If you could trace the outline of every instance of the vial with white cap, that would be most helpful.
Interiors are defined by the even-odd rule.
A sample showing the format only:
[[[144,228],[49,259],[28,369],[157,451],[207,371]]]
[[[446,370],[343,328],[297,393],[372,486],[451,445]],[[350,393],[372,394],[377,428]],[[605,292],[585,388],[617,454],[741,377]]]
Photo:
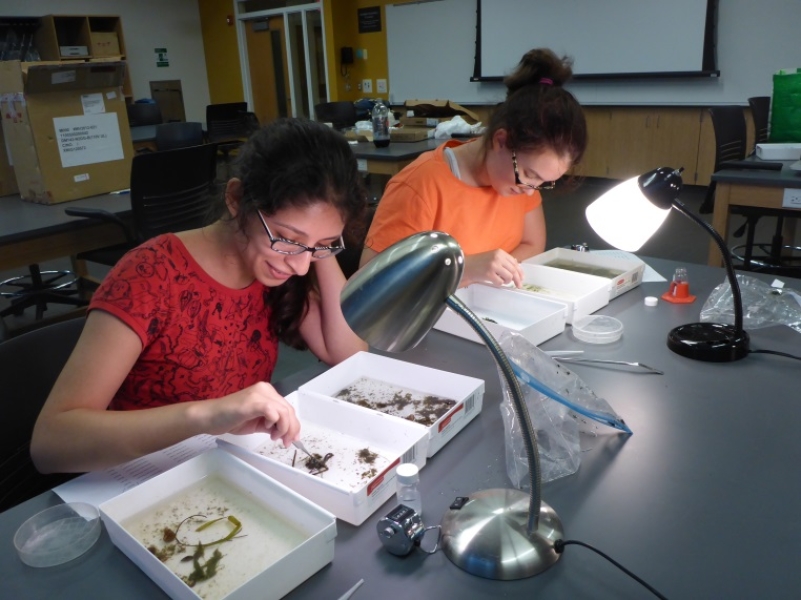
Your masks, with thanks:
[[[419,478],[419,469],[415,464],[409,463],[403,463],[396,468],[397,490],[397,503],[404,505],[414,510],[418,515],[422,517],[422,501],[420,492],[418,488]]]

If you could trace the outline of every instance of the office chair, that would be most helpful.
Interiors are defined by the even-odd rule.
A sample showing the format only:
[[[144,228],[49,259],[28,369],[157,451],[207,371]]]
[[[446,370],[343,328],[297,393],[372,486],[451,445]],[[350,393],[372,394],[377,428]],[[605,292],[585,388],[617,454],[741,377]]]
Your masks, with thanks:
[[[206,112],[206,119],[207,141],[216,144],[217,150],[222,156],[226,167],[226,175],[229,175],[230,154],[241,146],[254,129],[254,114],[247,112],[247,102],[228,103],[207,105]],[[256,122],[255,127],[259,127]]]
[[[78,278],[71,270],[53,270],[41,271],[38,264],[31,264],[28,268],[28,273],[24,275],[19,275],[0,281],[0,297],[6,298],[10,302],[9,306],[0,311],[0,319],[13,315],[20,316],[28,307],[35,307],[35,320],[39,321],[43,319],[48,304],[52,303],[69,305],[77,307],[85,306],[88,302],[79,295]]]
[[[132,103],[127,105],[127,112],[130,127],[135,127],[147,125],[157,125],[163,123],[163,119],[161,111],[157,103]]]
[[[60,474],[42,475],[34,467],[30,457],[30,441],[34,424],[49,393],[80,336],[85,320],[81,317],[45,326],[0,343],[0,387],[3,391],[3,417],[0,422],[0,513],[76,476],[75,474]]]
[[[356,106],[351,102],[343,101],[333,102],[320,103],[314,106],[316,120],[322,122],[328,122],[332,123],[335,129],[340,130],[354,126],[357,120]]]
[[[750,97],[748,100],[754,125],[755,139],[755,145],[768,142],[770,106],[771,96],[760,96],[758,97]]]
[[[157,125],[155,143],[158,151],[170,150],[192,146],[200,145],[204,143],[204,136],[201,122],[171,122]]]
[[[163,233],[184,231],[204,225],[208,213],[210,196],[214,193],[216,170],[216,149],[212,143],[178,149],[137,155],[133,157],[130,190],[133,222],[131,228],[115,214],[101,209],[71,208],[64,209],[68,215],[96,219],[121,226],[127,239],[125,243],[78,254],[76,259],[112,266],[129,250],[147,240]]]

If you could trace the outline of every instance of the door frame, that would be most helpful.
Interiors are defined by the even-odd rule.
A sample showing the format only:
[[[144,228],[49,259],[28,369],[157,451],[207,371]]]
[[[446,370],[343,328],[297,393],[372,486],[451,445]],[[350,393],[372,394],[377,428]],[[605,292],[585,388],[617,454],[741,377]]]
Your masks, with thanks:
[[[240,12],[243,2],[239,0],[234,0],[238,47],[239,52],[244,99],[248,102],[248,107],[254,107],[245,29],[248,21],[271,16],[283,16],[284,32],[284,38],[287,56],[287,66],[289,74],[289,92],[292,108],[292,116],[297,118],[300,94],[295,85],[295,67],[293,63],[293,53],[290,45],[292,38],[289,30],[290,24],[289,14],[301,13],[302,19],[304,42],[304,60],[306,64],[306,86],[309,91],[307,113],[313,117],[314,113],[314,96],[311,92],[313,83],[312,79],[313,59],[310,54],[306,12],[319,12],[322,25],[322,43],[323,49],[326,89],[326,96],[325,101],[330,101],[331,90],[329,85],[324,6],[322,2],[317,2],[288,7],[248,12]]]

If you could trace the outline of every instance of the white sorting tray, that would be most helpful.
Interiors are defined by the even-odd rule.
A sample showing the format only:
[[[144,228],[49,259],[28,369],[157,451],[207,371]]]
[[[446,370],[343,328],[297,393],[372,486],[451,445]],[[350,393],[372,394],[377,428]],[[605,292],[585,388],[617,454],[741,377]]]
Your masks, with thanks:
[[[481,410],[484,391],[484,380],[422,366],[368,352],[359,352],[298,388],[300,397],[311,395],[326,398],[330,402],[353,404],[335,397],[338,393],[366,378],[415,392],[415,394],[429,395],[454,400],[455,404],[432,423],[420,424],[428,433],[428,447],[427,456],[431,457],[472,420]],[[409,422],[408,418],[381,413],[378,409],[356,405],[357,409],[380,414],[384,418]]]
[[[353,405],[314,396],[300,396],[295,392],[286,397],[293,405],[302,424],[301,439],[309,452],[323,456],[330,452],[334,455],[327,463],[328,470],[318,475],[312,475],[304,463],[305,455],[294,447],[284,448],[280,441],[273,441],[267,433],[240,436],[227,434],[218,437],[218,445],[349,523],[359,525],[395,493],[395,467],[402,462],[415,463],[420,469],[425,465],[429,439],[427,429],[414,423],[388,418],[374,411],[367,411]],[[377,456],[359,456],[365,450]]]
[[[516,332],[523,336],[533,344],[537,345],[561,333],[565,328],[567,312],[566,303],[547,299],[530,294],[519,294],[505,288],[500,288],[479,284],[474,284],[457,290],[455,294],[465,305],[481,319],[488,330],[497,340],[506,331]],[[468,323],[451,308],[447,308],[440,318],[435,324],[433,328],[479,343],[483,342]]]
[[[547,299],[566,303],[567,307],[566,323],[570,324],[574,321],[590,314],[607,305],[609,301],[609,281],[604,278],[540,265],[521,263],[524,273],[524,285],[536,286],[537,291],[509,288],[516,293],[532,294]]]

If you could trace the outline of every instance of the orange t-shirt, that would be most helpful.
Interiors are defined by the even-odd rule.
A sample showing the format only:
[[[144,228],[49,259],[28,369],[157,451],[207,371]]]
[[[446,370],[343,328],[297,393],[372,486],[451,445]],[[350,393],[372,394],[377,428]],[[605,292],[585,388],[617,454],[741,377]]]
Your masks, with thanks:
[[[366,239],[365,246],[379,253],[399,240],[418,232],[433,230],[442,231],[454,236],[467,256],[500,248],[510,253],[521,243],[525,214],[541,205],[542,198],[538,192],[530,196],[525,194],[506,197],[500,195],[491,186],[476,187],[465,184],[453,174],[444,155],[444,148],[458,146],[465,142],[450,140],[432,151],[423,154],[390,180],[379,203]]]

